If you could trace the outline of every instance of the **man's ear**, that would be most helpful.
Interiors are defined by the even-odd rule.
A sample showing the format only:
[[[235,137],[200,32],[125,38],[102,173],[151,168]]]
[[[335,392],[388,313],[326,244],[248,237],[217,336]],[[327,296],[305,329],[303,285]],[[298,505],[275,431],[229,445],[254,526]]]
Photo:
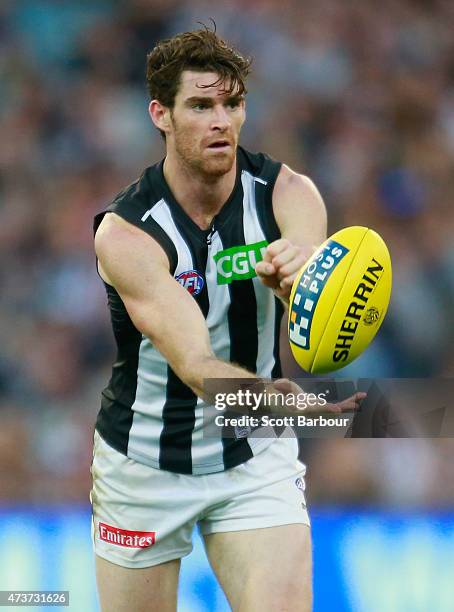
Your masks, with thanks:
[[[169,131],[170,125],[170,109],[167,107],[161,104],[158,100],[154,99],[150,103],[148,108],[149,114],[154,124],[157,128],[165,133]]]

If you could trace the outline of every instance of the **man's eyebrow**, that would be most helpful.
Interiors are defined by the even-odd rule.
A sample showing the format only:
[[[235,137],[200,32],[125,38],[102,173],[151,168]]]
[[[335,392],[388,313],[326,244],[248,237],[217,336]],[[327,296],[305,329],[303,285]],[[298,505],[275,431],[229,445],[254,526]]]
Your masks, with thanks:
[[[211,104],[216,97],[206,96],[191,96],[185,100],[185,104],[192,104],[196,103],[207,104]],[[240,94],[236,94],[232,95],[229,95],[226,99],[227,102],[240,102],[244,99],[244,95]]]
[[[244,100],[245,98],[246,97],[242,94],[232,94],[227,97],[227,101],[230,102],[240,102]]]
[[[193,96],[186,99],[185,102],[189,104],[192,103],[210,103],[212,102],[212,98],[207,96]]]

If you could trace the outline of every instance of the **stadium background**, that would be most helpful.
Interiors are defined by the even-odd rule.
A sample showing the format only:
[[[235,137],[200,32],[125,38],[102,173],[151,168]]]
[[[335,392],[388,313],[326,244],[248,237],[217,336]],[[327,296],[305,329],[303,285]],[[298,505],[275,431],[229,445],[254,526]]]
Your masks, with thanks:
[[[103,287],[95,273],[90,220],[121,188],[162,155],[162,145],[146,114],[144,56],[157,40],[215,18],[219,33],[254,58],[243,144],[253,150],[263,150],[313,178],[326,201],[332,231],[349,224],[367,224],[380,232],[390,247],[395,269],[394,291],[387,320],[371,348],[341,375],[376,377],[437,377],[454,375],[454,215],[452,208],[454,181],[454,4],[448,0],[355,0],[260,0],[220,2],[165,0],[114,1],[2,0],[0,7],[0,405],[0,589],[71,589],[71,610],[96,610],[87,511],[92,430],[101,391],[109,376],[113,347]],[[421,440],[321,440],[304,442],[303,457],[308,465],[308,498],[313,511],[316,573],[315,612],[334,610],[440,611],[452,609],[454,552],[454,445],[451,439]],[[197,553],[185,563],[180,610],[223,610],[225,606],[205,565],[197,542]],[[288,356],[286,366],[288,375],[299,373]]]

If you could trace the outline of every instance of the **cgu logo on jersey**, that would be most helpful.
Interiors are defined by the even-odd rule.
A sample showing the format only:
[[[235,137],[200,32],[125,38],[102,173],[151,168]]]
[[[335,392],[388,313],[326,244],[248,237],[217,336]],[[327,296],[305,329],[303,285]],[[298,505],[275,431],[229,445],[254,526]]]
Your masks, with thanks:
[[[255,267],[259,261],[262,261],[268,242],[262,241],[253,244],[231,247],[217,253],[214,257],[217,267],[217,281],[218,285],[229,284],[236,280],[244,280],[256,277]]]
[[[186,289],[188,290],[190,294],[194,296],[199,294],[202,290],[204,285],[204,281],[202,276],[195,270],[190,270],[179,274],[175,279]]]

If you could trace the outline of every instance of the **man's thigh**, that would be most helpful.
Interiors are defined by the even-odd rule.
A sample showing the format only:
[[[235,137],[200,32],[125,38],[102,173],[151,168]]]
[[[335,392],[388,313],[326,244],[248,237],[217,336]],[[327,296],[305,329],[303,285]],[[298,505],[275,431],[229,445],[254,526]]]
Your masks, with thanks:
[[[211,534],[204,537],[208,557],[234,612],[278,612],[286,610],[294,612],[310,612],[312,608],[312,559],[310,527],[303,524],[293,524],[268,528]]]
[[[203,484],[191,477],[166,472],[135,462],[109,446],[99,435],[95,434],[94,456],[92,466],[93,485],[90,496],[93,509],[92,536],[95,554],[115,565],[134,570],[150,568],[183,557],[191,552],[193,527],[204,500]]]
[[[91,470],[93,478],[91,497],[93,511],[92,534],[96,563],[96,574],[101,610],[105,612],[168,612],[176,610],[178,578],[181,558],[191,552],[193,526],[205,498],[203,484],[192,477],[168,473],[135,462],[110,447],[99,435],[95,435],[94,457]]]
[[[96,555],[96,576],[101,612],[175,612],[177,604],[177,595],[180,560],[175,560],[148,568],[141,568],[133,569],[114,564]]]

